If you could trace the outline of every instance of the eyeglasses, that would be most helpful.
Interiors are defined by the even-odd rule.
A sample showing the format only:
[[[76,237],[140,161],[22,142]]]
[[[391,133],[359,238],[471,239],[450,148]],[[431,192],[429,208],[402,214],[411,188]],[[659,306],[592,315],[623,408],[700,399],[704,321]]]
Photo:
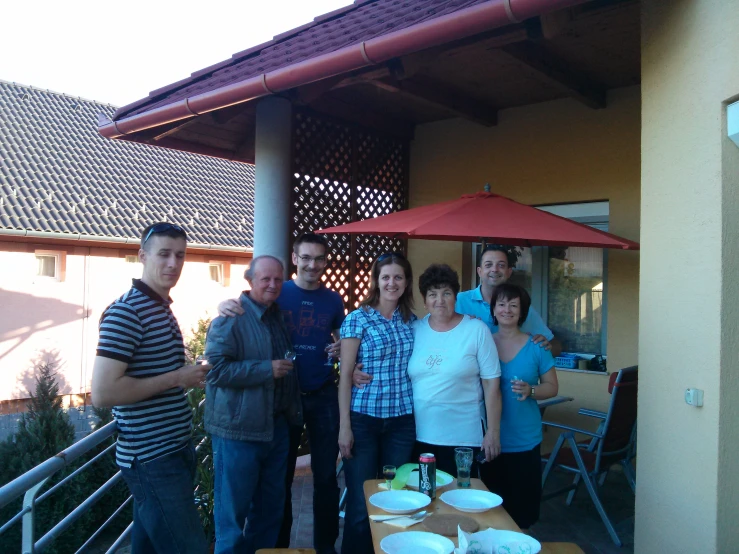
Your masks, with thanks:
[[[184,229],[180,226],[175,224],[167,223],[160,223],[153,226],[148,232],[144,238],[142,246],[148,241],[152,234],[164,233],[169,231],[173,231],[178,234],[187,240],[187,235]]]
[[[301,261],[302,262],[307,263],[314,262],[318,264],[322,264],[326,263],[327,259],[325,255],[313,257],[305,255],[298,256],[298,257]]]
[[[401,252],[395,251],[391,251],[393,252],[387,252],[379,256],[375,261],[376,264],[381,262],[389,258],[394,257],[399,258],[403,260],[407,260],[406,259],[405,255]]]

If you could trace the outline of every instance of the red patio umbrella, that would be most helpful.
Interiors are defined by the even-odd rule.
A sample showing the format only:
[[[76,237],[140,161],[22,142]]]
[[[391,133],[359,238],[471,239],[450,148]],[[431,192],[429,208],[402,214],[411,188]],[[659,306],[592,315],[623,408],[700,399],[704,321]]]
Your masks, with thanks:
[[[339,226],[322,229],[317,233],[348,234],[366,234],[415,239],[465,241],[473,242],[483,239],[490,243],[520,246],[576,246],[636,250],[640,248],[638,243],[514,201],[508,198],[488,192],[464,195],[458,199],[415,208]]]

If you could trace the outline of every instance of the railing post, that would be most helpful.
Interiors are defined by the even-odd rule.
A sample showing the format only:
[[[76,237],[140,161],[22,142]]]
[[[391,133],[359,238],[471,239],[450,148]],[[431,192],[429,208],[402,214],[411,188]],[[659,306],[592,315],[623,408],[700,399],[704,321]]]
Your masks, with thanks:
[[[23,515],[22,522],[22,554],[34,554],[34,527],[35,505],[36,496],[38,492],[49,479],[51,477],[47,477],[26,491],[23,502],[23,508],[29,508],[29,511]]]

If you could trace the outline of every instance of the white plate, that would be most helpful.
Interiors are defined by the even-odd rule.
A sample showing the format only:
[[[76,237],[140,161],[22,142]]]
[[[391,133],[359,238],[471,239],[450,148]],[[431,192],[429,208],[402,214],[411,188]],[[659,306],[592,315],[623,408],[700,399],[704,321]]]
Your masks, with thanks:
[[[496,543],[504,545],[497,547],[493,554],[538,554],[541,550],[541,545],[537,540],[530,536],[525,534],[507,530],[495,530],[495,537]]]
[[[414,512],[423,508],[430,504],[430,498],[419,492],[399,490],[393,490],[376,493],[371,496],[369,500],[371,504],[391,514],[405,514]]]
[[[449,474],[443,471],[437,470],[436,473],[436,484],[437,490],[442,487],[449,485],[453,482],[453,477]],[[418,489],[419,487],[419,470],[413,470],[410,474],[405,485],[411,488]]]
[[[440,535],[427,532],[415,531],[407,531],[386,536],[381,542],[380,546],[383,552],[387,554],[451,554],[454,550],[454,543],[449,539]]]
[[[440,496],[441,500],[459,511],[471,513],[480,513],[489,510],[502,504],[503,500],[501,497],[493,493],[486,491],[471,489],[457,489],[445,492]]]

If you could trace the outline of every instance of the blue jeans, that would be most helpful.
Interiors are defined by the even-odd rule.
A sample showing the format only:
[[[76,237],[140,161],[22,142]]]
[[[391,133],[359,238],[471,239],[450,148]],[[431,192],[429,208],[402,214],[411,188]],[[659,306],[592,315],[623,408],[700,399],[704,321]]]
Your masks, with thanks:
[[[214,485],[215,503],[214,510],[216,533],[215,554],[252,554],[258,549],[275,547],[283,516],[285,488],[285,475],[289,442],[287,420],[279,416],[275,421],[273,441],[269,442],[231,440],[212,435],[214,462]]]
[[[182,449],[144,463],[135,458],[131,468],[121,468],[122,475],[134,499],[134,519],[131,537],[132,547],[132,554],[166,554],[173,553],[202,554],[207,552],[207,545],[201,522],[194,501],[194,478],[197,463],[193,443],[189,441]]]
[[[347,500],[342,547],[342,554],[372,554],[374,551],[363,489],[363,485],[366,480],[379,478],[383,465],[400,466],[411,461],[412,452],[415,440],[415,422],[413,414],[390,418],[377,418],[351,411],[351,423],[354,440],[351,459],[344,460],[344,467],[347,490]]]
[[[340,493],[336,477],[336,469],[339,450],[338,445],[339,421],[338,392],[335,385],[330,385],[312,394],[302,396],[303,414],[307,429],[311,456],[311,467],[313,478],[313,545],[318,554],[335,554],[335,545],[339,532],[339,505]],[[288,548],[292,523],[292,508],[291,489],[302,428],[293,428],[291,432],[290,455],[288,461],[286,480],[286,493],[284,519],[277,547]]]

